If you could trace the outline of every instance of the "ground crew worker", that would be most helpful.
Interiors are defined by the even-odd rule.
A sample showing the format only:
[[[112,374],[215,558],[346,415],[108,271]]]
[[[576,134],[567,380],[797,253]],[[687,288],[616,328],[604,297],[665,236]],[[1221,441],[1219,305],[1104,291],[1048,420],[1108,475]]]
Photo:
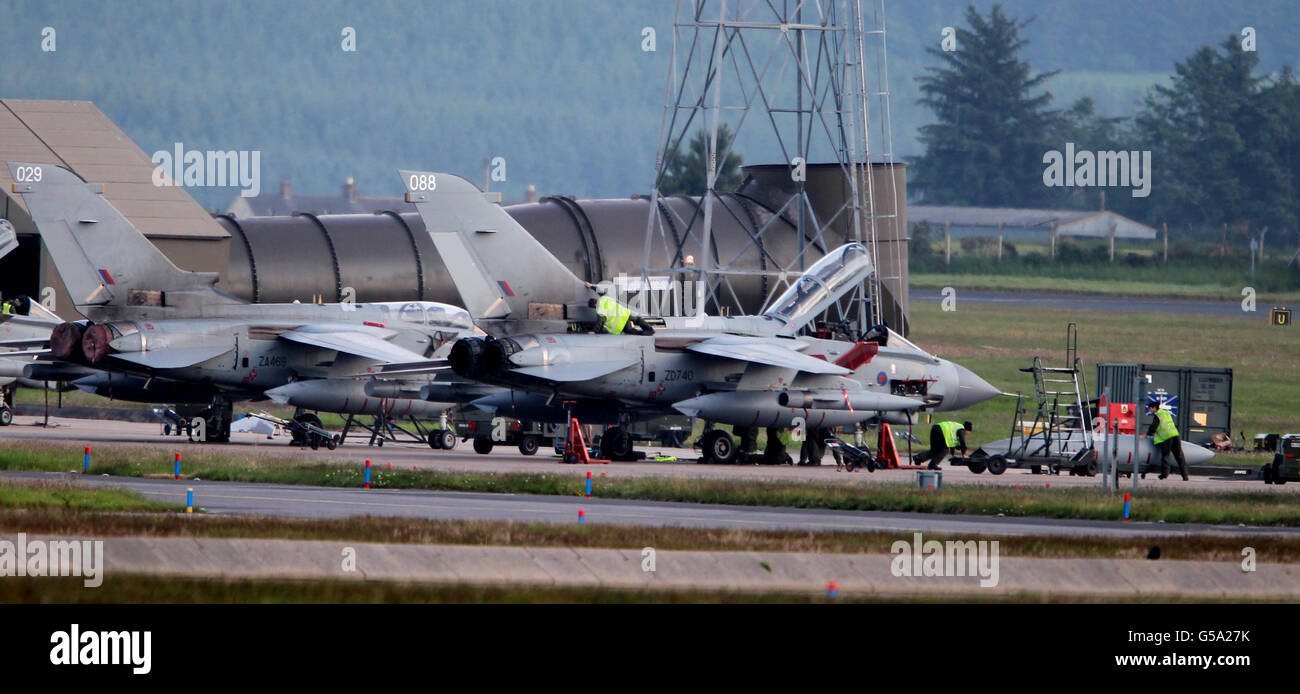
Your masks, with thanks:
[[[1170,470],[1169,459],[1171,455],[1177,463],[1183,480],[1188,481],[1185,459],[1182,451],[1180,436],[1170,411],[1161,407],[1159,402],[1153,401],[1147,405],[1148,414],[1154,415],[1147,431],[1147,435],[1152,437],[1152,441],[1159,449],[1161,472],[1158,479],[1167,479]]]
[[[930,448],[928,452],[916,457],[915,462],[919,464],[929,461],[929,469],[938,470],[941,464],[953,450],[959,450],[964,457],[967,451],[966,433],[973,430],[972,422],[967,421],[960,424],[953,421],[944,421],[932,425],[930,433]]]
[[[7,300],[7,299],[0,303],[0,314],[9,315],[14,313],[14,308],[12,300]]]
[[[598,326],[600,332],[616,335],[627,333],[643,335],[652,335],[654,331],[643,318],[611,297],[602,295],[597,299],[589,299],[588,306],[595,309],[601,320]],[[630,330],[629,323],[633,326]]]

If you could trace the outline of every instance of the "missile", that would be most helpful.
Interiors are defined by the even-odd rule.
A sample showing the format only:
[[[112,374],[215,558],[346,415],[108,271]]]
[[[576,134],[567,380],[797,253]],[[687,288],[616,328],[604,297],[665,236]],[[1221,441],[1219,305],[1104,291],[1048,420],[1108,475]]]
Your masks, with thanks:
[[[1094,444],[1100,456],[1104,451],[1116,450],[1116,460],[1124,471],[1130,460],[1135,459],[1142,465],[1149,463],[1159,464],[1159,451],[1149,437],[1138,438],[1137,454],[1132,456],[1134,440],[1132,434],[1121,434],[1108,443],[1103,434],[1094,434]],[[1182,440],[1181,445],[1185,460],[1188,465],[1196,465],[1209,462],[1215,455],[1213,451],[1199,445]],[[1008,456],[1008,450],[1013,442],[1012,438],[1000,440],[980,445],[977,449],[990,456],[997,455]],[[1081,433],[1071,432],[1062,449],[1068,451],[1077,451],[1083,446]],[[1029,448],[1031,452],[1043,441],[1040,433],[1036,438],[1031,439]],[[1021,440],[1017,437],[1014,441],[1017,452]],[[1176,472],[1176,463],[1170,463],[1174,467]]]
[[[779,396],[771,391],[756,390],[712,393],[675,403],[673,407],[687,416],[702,417],[710,421],[742,426],[787,427],[798,425],[797,418],[805,425],[817,428],[850,425],[872,418],[881,410],[917,409],[924,406],[925,402],[903,397],[865,391],[850,392],[851,409],[845,404],[842,392],[838,403],[815,401],[816,407],[781,406]],[[796,393],[794,397],[801,400],[801,395]]]
[[[160,379],[149,379],[144,377],[99,372],[71,381],[71,385],[84,392],[122,401],[151,403],[162,402],[177,404],[206,404],[211,402],[214,392],[210,387]]]
[[[914,410],[926,405],[923,401],[890,394],[861,390],[847,390],[823,389],[812,391],[782,391],[777,398],[777,404],[788,408],[813,409],[895,411]]]
[[[306,409],[348,414],[434,417],[453,405],[446,402],[429,402],[412,398],[380,397],[367,395],[365,382],[347,379],[316,379],[295,382],[267,390],[266,395],[276,402]]]

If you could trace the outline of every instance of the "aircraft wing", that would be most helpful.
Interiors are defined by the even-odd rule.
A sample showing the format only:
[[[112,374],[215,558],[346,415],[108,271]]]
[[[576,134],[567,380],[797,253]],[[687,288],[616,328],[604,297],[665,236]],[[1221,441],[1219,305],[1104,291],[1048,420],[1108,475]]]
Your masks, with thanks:
[[[610,360],[570,362],[512,368],[511,373],[521,374],[550,381],[563,382],[573,382],[594,379],[629,367],[640,362],[638,357],[629,357]]]
[[[195,365],[221,356],[234,350],[228,347],[220,346],[212,347],[184,348],[168,348],[159,350],[140,352],[112,353],[111,357],[152,369],[176,369]]]
[[[797,369],[806,373],[839,375],[850,374],[849,370],[822,359],[802,354],[794,349],[796,344],[786,347],[769,340],[749,339],[731,336],[709,339],[686,346],[687,350],[703,354],[781,367]]]
[[[338,351],[382,362],[409,362],[423,360],[423,355],[391,343],[379,337],[359,331],[314,331],[309,328],[290,330],[278,336],[283,339],[294,342]]]
[[[45,337],[7,340],[0,340],[0,347],[22,348],[25,347],[39,347],[49,343],[49,336]]]

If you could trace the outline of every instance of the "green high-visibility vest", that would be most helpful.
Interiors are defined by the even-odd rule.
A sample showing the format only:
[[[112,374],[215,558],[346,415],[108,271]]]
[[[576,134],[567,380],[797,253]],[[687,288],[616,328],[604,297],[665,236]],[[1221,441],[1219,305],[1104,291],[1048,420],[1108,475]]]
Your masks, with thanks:
[[[598,302],[597,312],[604,320],[604,328],[607,333],[617,335],[622,333],[631,316],[631,311],[626,307],[608,296],[601,296]]]
[[[12,314],[12,303],[5,301],[0,307],[0,313],[7,314]]]
[[[953,421],[945,421],[938,424],[944,436],[945,444],[947,448],[956,448],[959,444],[957,431],[962,428],[962,425]]]
[[[1157,444],[1161,443],[1169,439],[1180,436],[1170,412],[1164,409],[1158,409],[1155,414],[1159,424],[1152,441]]]

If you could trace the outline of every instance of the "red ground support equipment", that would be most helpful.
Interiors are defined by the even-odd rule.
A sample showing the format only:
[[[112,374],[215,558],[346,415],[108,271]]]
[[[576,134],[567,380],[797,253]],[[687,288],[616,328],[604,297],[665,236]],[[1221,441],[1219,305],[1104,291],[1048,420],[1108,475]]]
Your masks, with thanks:
[[[891,429],[889,423],[881,423],[879,430],[878,450],[877,459],[878,463],[887,469],[900,469],[901,463],[898,452],[894,444]]]
[[[563,459],[563,463],[580,463],[587,464],[598,463],[607,464],[611,460],[590,458],[588,449],[581,431],[581,427],[576,417],[570,417]]]

